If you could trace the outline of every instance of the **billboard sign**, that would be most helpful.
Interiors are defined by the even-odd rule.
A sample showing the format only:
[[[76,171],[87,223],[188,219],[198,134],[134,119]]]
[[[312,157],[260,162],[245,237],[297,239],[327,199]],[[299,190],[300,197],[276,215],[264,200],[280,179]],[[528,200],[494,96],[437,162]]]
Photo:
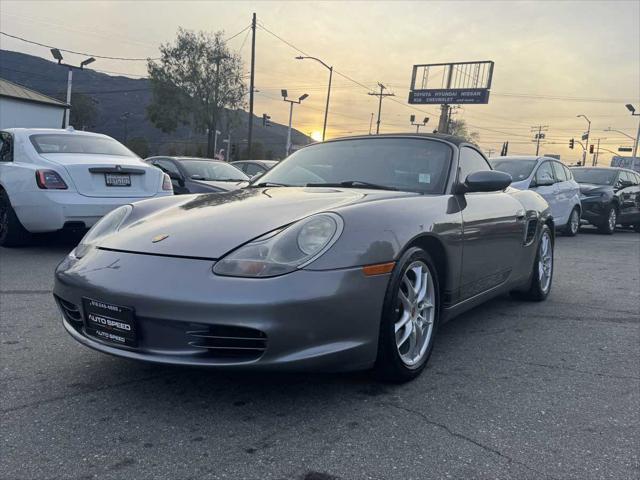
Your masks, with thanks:
[[[488,103],[489,95],[489,90],[485,89],[447,89],[445,90],[428,90],[410,91],[409,96],[409,104],[484,104]]]
[[[494,61],[476,61],[472,62],[442,63],[436,64],[421,64],[413,66],[412,77],[408,102],[410,104],[487,104],[489,100],[489,95],[492,80]]]

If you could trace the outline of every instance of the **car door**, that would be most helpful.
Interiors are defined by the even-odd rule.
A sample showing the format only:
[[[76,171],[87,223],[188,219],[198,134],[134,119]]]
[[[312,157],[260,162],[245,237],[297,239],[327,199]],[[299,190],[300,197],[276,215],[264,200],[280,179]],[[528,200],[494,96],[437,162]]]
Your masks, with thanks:
[[[560,225],[568,222],[569,217],[574,205],[572,198],[573,190],[572,182],[568,179],[563,166],[560,162],[554,161],[549,161],[552,165],[556,182],[554,185],[556,189],[556,200],[558,203],[558,216],[555,221]]]
[[[549,205],[556,224],[558,225],[562,224],[562,207],[558,199],[558,192],[555,175],[553,171],[552,161],[546,160],[539,165],[534,175],[530,188],[531,188],[545,199]],[[566,218],[564,220],[566,224]]]
[[[465,300],[497,286],[506,281],[513,270],[514,264],[519,261],[524,235],[525,211],[521,204],[510,194],[503,192],[473,192],[458,196],[463,222],[463,255],[460,288],[458,296],[459,300]],[[470,173],[491,169],[483,155],[472,146],[464,146],[460,148],[458,182],[462,183]]]
[[[635,220],[636,214],[636,193],[637,187],[634,176],[629,172],[622,170],[619,174],[615,189],[618,189],[617,194],[620,200],[619,205],[619,223],[631,223]]]

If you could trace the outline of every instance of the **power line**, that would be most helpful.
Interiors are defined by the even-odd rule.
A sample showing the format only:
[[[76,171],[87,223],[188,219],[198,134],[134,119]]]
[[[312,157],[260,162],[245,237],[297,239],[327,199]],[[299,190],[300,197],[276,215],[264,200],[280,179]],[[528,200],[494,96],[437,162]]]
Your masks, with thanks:
[[[158,60],[161,58],[130,58],[124,57],[104,56],[90,53],[82,52],[75,51],[52,46],[37,42],[21,37],[9,34],[5,32],[0,31],[0,34],[12,38],[31,44],[51,49],[54,48],[58,48],[58,50],[68,53],[98,58],[105,59],[113,60],[130,61],[139,61]]]

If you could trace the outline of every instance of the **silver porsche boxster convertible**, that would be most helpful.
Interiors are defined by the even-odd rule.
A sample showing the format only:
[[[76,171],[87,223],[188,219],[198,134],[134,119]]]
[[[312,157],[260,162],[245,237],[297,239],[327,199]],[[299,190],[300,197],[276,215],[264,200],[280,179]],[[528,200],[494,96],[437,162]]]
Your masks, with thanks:
[[[422,371],[431,353],[438,327],[449,318],[507,291],[526,299],[545,300],[552,286],[554,226],[547,203],[535,192],[510,189],[511,176],[493,170],[477,147],[458,138],[444,135],[395,134],[344,138],[308,146],[298,151],[244,189],[230,192],[159,198],[119,207],[96,224],[56,270],[54,295],[62,313],[64,327],[74,339],[91,348],[122,357],[162,363],[233,368],[348,370],[374,368],[381,376],[394,381],[410,380]]]

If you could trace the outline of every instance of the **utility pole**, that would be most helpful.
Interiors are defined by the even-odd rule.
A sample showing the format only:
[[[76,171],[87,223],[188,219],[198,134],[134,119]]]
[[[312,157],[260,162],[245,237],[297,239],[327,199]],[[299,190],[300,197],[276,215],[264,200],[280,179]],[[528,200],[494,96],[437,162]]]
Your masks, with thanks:
[[[382,99],[385,97],[395,96],[395,93],[383,93],[386,88],[382,83],[378,82],[378,86],[380,87],[380,93],[369,92],[368,95],[375,96],[379,96],[379,102],[378,115],[377,120],[376,135],[379,135],[379,132],[381,120],[381,113]]]
[[[214,141],[214,146],[213,157],[211,158],[216,158],[217,151],[217,139],[219,134],[220,136],[221,132],[217,130],[215,130]]]
[[[220,67],[221,61],[229,56],[223,55],[219,55],[213,58],[216,65],[214,95],[214,103],[212,111],[212,117],[210,120],[210,124],[207,137],[207,157],[211,158],[215,153],[215,140],[213,139],[214,133],[217,129],[218,97]]]
[[[373,111],[371,114],[369,130],[369,135],[373,134],[372,133],[372,127],[374,115]]]
[[[593,157],[592,167],[593,166],[597,166],[599,156],[600,146],[600,138],[598,138],[597,141],[597,145],[595,154]]]
[[[250,83],[249,106],[248,138],[247,156],[250,160],[252,157],[252,144],[253,122],[254,100],[254,91],[255,69],[255,51],[256,29],[256,14],[254,11],[252,18],[252,22],[251,26],[252,32],[251,66]]]
[[[230,157],[231,145],[231,136],[230,132],[228,132],[228,136],[226,141],[227,145],[226,154],[226,162],[229,162]]]
[[[533,139],[536,143],[536,156],[540,155],[539,154],[539,151],[540,141],[546,137],[545,133],[542,133],[548,130],[548,126],[544,125],[539,125],[537,126],[530,127],[532,132],[536,132]]]

